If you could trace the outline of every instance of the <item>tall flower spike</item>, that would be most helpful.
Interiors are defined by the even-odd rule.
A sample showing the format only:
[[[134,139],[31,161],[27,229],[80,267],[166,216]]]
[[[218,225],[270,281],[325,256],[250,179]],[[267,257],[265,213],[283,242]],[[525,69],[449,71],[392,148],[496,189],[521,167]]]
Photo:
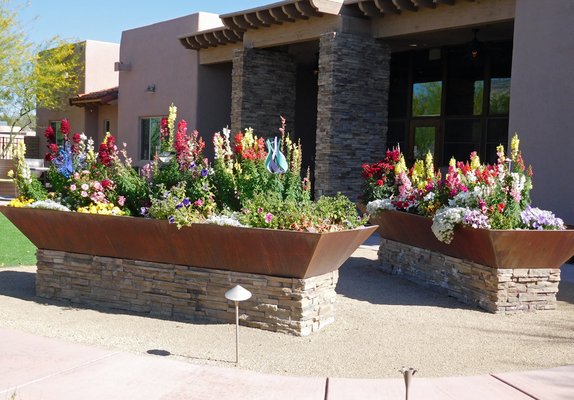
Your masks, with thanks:
[[[520,141],[517,134],[515,133],[511,141],[511,157],[513,161],[516,161],[519,153],[519,145]]]

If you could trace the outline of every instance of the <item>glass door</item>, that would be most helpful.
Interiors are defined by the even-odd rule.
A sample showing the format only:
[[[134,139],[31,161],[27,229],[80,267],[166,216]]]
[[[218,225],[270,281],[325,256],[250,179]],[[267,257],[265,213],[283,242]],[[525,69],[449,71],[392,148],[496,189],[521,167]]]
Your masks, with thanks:
[[[408,155],[411,162],[418,159],[424,159],[427,153],[430,152],[433,156],[435,162],[439,160],[440,155],[439,152],[440,146],[439,142],[440,134],[440,119],[417,119],[411,121],[411,131],[409,143],[409,150]]]

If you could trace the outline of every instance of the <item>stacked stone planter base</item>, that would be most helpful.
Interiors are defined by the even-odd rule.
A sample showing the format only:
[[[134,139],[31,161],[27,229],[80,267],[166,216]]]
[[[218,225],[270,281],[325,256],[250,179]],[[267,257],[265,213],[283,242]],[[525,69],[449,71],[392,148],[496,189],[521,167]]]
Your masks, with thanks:
[[[560,280],[560,268],[541,268],[515,269],[495,268],[468,261],[394,241],[383,239],[378,252],[381,268],[386,272],[404,277],[418,284],[440,290],[464,303],[474,305],[493,313],[512,313],[535,310],[552,310],[556,308],[556,297]]]
[[[256,328],[295,335],[305,336],[317,331],[334,321],[336,296],[335,289],[338,278],[338,270],[318,276],[302,279],[279,277],[169,264],[115,258],[39,249],[37,253],[37,268],[36,289],[37,295],[44,298],[68,301],[82,305],[103,307],[183,320],[235,322],[235,305],[223,297],[226,291],[238,284],[252,292],[252,298],[240,304],[240,324]]]

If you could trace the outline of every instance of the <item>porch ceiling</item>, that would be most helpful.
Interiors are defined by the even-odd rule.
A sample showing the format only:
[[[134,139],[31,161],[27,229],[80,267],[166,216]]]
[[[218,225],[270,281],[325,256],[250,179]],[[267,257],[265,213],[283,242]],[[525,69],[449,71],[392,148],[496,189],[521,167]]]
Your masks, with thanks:
[[[185,48],[199,50],[242,41],[244,32],[270,26],[303,20],[307,20],[312,17],[320,17],[324,15],[339,15],[344,4],[345,0],[288,0],[260,7],[223,15],[219,16],[226,27],[200,32],[178,38]]]

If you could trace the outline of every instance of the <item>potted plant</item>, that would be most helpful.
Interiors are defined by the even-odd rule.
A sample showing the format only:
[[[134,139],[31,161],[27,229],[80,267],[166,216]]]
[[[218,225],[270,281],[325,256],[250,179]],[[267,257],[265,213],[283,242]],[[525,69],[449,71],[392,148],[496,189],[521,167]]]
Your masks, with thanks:
[[[311,201],[308,176],[301,178],[301,146],[288,137],[283,120],[280,139],[274,141],[288,168],[277,173],[268,169],[271,153],[267,151],[264,140],[257,137],[251,129],[238,133],[232,141],[229,129],[214,135],[215,160],[211,164],[203,153],[205,145],[197,131],[188,132],[186,120],[176,121],[176,109],[172,104],[169,118],[162,124],[161,145],[162,153],[173,155],[160,160],[160,153],[138,173],[132,166],[125,144],[118,148],[115,138],[108,134],[96,151],[93,141],[82,134],[72,134],[67,120],[61,121],[62,140],[59,144],[51,127],[46,130],[49,152],[45,158],[51,163],[46,177],[51,189],[46,190],[28,173],[26,163],[20,163],[15,177],[22,196],[0,210],[41,249],[186,265],[296,278],[307,278],[336,270],[373,231],[374,227],[363,227],[365,220],[357,215],[354,205],[342,194]]]
[[[503,146],[497,147],[498,161],[493,165],[482,165],[476,152],[471,153],[469,161],[463,163],[452,159],[444,175],[434,167],[432,155],[428,154],[424,160],[418,160],[411,168],[407,168],[404,157],[398,149],[390,150],[381,162],[363,165],[364,190],[362,199],[372,222],[379,224],[379,232],[385,238],[498,268],[558,268],[574,254],[574,232],[568,229],[562,220],[549,211],[532,207],[530,200],[532,169],[526,167],[519,148],[519,140],[516,134],[511,141],[510,154],[506,155]]]

